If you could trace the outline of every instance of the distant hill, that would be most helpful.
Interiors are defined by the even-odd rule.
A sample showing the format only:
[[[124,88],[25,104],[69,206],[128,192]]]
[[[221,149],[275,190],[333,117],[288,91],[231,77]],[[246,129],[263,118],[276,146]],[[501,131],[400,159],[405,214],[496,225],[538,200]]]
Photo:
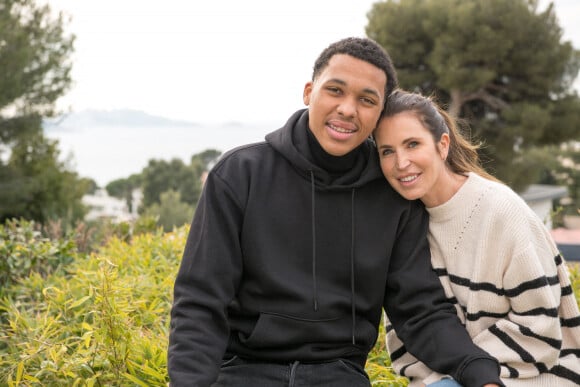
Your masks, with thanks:
[[[43,125],[46,130],[56,129],[60,130],[65,129],[69,129],[95,127],[155,127],[159,128],[164,127],[196,127],[200,125],[193,122],[169,119],[164,117],[156,116],[138,110],[124,109],[117,110],[86,110],[67,114],[60,117],[50,119],[44,121]]]

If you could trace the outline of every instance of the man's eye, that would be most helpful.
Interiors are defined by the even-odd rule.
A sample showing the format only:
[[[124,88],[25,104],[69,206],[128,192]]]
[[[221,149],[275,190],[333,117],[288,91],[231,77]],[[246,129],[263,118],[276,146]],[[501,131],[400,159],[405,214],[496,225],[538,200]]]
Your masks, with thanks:
[[[366,104],[372,105],[376,105],[375,101],[369,98],[364,97],[360,99]]]
[[[418,146],[420,144],[416,141],[411,141],[408,146],[410,147],[408,148],[414,148]]]

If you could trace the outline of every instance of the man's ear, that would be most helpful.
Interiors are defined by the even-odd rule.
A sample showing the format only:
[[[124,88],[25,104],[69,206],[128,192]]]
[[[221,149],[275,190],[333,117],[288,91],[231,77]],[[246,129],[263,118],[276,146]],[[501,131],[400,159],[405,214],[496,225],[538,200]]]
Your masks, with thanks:
[[[311,81],[310,81],[305,84],[303,94],[303,101],[306,106],[308,106],[310,103],[310,97],[312,90],[313,86],[313,82]]]

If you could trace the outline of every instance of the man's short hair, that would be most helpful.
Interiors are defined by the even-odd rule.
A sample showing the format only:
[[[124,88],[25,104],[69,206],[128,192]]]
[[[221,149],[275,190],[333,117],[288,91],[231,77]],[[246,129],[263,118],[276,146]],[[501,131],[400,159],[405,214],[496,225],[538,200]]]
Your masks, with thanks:
[[[385,88],[385,100],[396,87],[398,83],[395,68],[389,55],[383,47],[373,40],[367,38],[349,37],[333,43],[323,50],[315,62],[312,75],[313,82],[317,76],[324,70],[333,56],[339,54],[346,54],[369,63],[384,71],[387,78],[387,82]]]

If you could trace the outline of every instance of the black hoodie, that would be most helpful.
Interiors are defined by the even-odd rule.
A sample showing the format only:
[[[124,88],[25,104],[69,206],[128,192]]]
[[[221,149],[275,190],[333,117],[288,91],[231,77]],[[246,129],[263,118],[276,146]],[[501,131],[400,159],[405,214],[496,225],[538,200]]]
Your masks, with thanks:
[[[316,155],[308,141],[308,110],[295,112],[284,127],[268,135],[265,142],[240,147],[225,154],[209,173],[192,224],[174,289],[174,302],[171,314],[168,368],[172,386],[210,386],[216,379],[222,360],[234,356],[261,361],[289,363],[293,361],[320,362],[341,358],[364,365],[368,353],[376,341],[383,305],[396,331],[407,345],[407,350],[435,370],[452,375],[465,386],[481,386],[483,382],[499,382],[497,361],[474,345],[457,318],[454,307],[446,300],[438,278],[431,268],[427,236],[428,218],[420,201],[406,201],[390,187],[382,175],[374,146],[369,140],[348,155],[349,170],[341,174],[315,165]]]

